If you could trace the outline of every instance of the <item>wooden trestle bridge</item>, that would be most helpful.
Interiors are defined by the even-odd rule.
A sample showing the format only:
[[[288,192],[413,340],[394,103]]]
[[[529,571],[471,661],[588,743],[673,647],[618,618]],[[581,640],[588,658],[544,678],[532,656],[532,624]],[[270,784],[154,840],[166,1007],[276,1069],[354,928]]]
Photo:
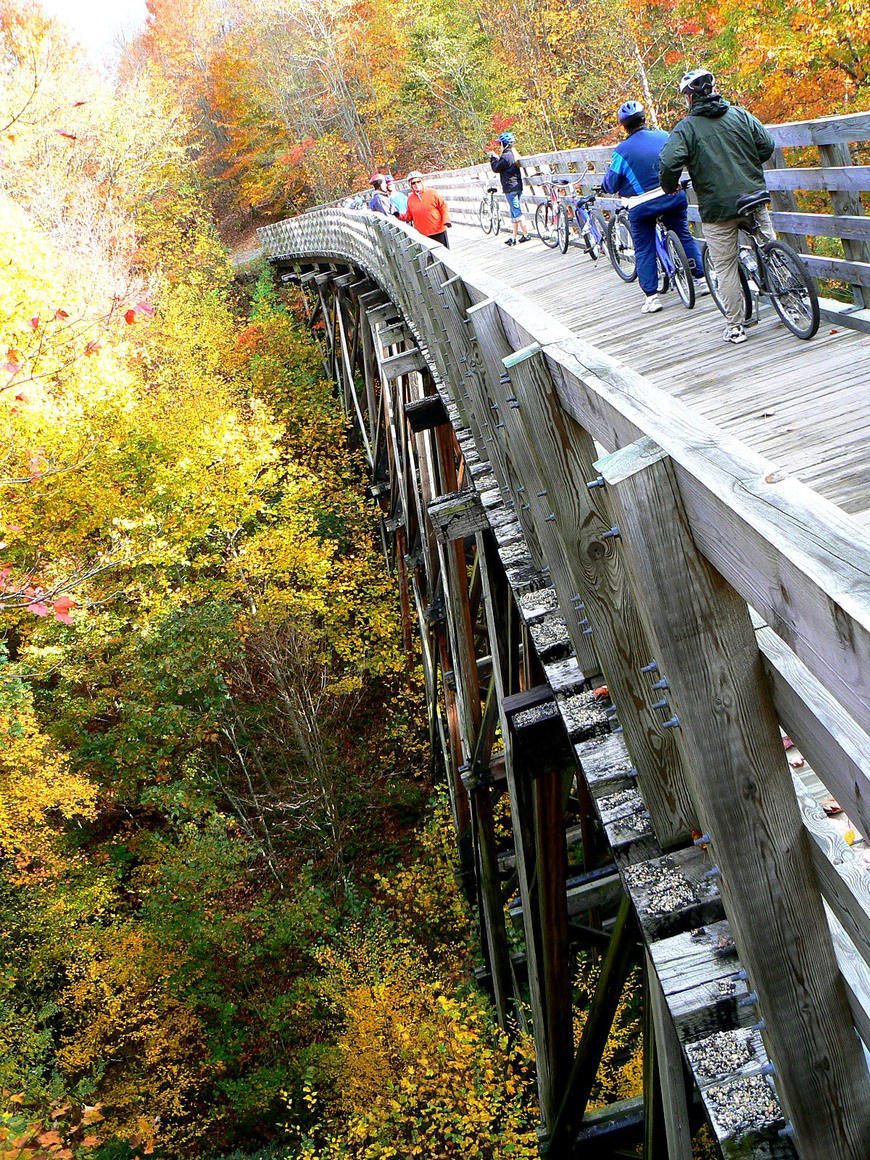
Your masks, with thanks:
[[[823,815],[811,786],[824,785],[864,835],[870,835],[870,535],[859,518],[869,509],[866,436],[838,480],[823,474],[832,502],[751,448],[634,367],[626,335],[614,357],[606,324],[627,292],[602,272],[561,282],[576,314],[573,331],[508,284],[522,255],[529,281],[567,260],[535,244],[507,252],[496,239],[485,256],[469,229],[454,228],[453,250],[433,245],[400,223],[365,211],[322,209],[260,231],[264,246],[284,275],[300,281],[356,441],[368,465],[385,547],[399,578],[409,649],[412,622],[419,630],[433,740],[448,770],[462,884],[479,915],[484,971],[500,1024],[511,1024],[518,994],[528,995],[536,1047],[543,1155],[609,1156],[643,1138],[644,1156],[690,1160],[692,1130],[706,1114],[724,1157],[870,1158],[870,1086],[864,1045],[870,1045],[870,875]],[[868,428],[870,358],[856,309],[851,330],[814,345],[757,332],[743,348],[723,350],[708,314],[683,315],[667,341],[691,344],[667,362],[676,374],[694,356],[707,359],[707,388],[727,417],[729,382],[772,377],[801,386],[823,466],[839,400],[818,383],[833,363],[852,410],[846,430]],[[589,1111],[590,1094],[624,981],[637,960],[644,968],[644,1098]],[[572,954],[590,945],[603,948],[601,976],[578,1043],[572,1035]],[[509,797],[513,848],[499,848],[493,805]],[[657,317],[634,320],[639,348],[652,357]],[[782,732],[795,741],[817,778],[788,762]],[[524,954],[509,953],[508,921],[524,930]],[[847,260],[857,297],[870,268]],[[864,228],[857,205],[841,219],[858,236]]]

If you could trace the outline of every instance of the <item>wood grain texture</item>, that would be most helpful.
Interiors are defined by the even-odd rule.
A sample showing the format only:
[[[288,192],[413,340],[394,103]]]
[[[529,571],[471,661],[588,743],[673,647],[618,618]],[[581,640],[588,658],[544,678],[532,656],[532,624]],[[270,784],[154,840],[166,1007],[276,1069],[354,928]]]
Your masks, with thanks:
[[[622,541],[638,599],[643,603],[670,685],[667,711],[679,717],[678,743],[694,756],[688,767],[693,797],[721,874],[721,888],[730,924],[767,1024],[766,1042],[777,1069],[777,1090],[795,1129],[799,1149],[806,1160],[862,1157],[870,1134],[870,1090],[815,883],[807,842],[745,604],[697,550],[691,538],[674,470],[645,440],[598,461],[618,509]]]
[[[693,1154],[689,1115],[689,1107],[680,1042],[649,952],[644,953],[646,989],[655,1036],[658,1076],[662,1097],[668,1160],[692,1160]]]
[[[870,834],[870,737],[841,706],[831,694],[771,629],[762,625],[756,628],[756,637],[768,677],[777,714],[784,730],[796,743],[829,791],[864,834]]]
[[[504,360],[517,401],[517,438],[530,448],[537,476],[546,492],[543,507],[553,514],[547,560],[562,559],[569,573],[569,588],[581,595],[585,606],[580,612],[566,612],[567,624],[588,622],[592,629],[592,638],[635,765],[656,835],[665,847],[686,838],[698,822],[686,786],[682,760],[669,733],[649,706],[660,696],[640,668],[654,659],[651,642],[626,580],[617,549],[601,537],[613,524],[605,493],[585,486],[597,473],[593,466],[596,454],[592,438],[564,413],[539,347],[531,347]]]

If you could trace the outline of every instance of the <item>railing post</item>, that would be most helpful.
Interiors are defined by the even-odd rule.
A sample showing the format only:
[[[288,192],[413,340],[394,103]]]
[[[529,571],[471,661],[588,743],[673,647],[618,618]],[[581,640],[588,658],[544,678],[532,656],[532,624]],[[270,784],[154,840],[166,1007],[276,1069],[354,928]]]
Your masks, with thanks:
[[[866,1160],[870,1128],[870,1086],[828,931],[809,850],[746,605],[694,546],[671,461],[651,439],[643,438],[598,462],[616,512],[621,548],[636,593],[654,635],[659,668],[668,678],[667,707],[662,710],[686,754],[692,794],[718,870],[718,878],[735,941],[766,1024],[765,1043],[776,1069],[776,1087],[803,1160]]]
[[[860,193],[845,190],[841,191],[831,190],[829,194],[832,208],[837,215],[863,215],[864,211]],[[823,167],[845,167],[853,165],[848,144],[844,142],[817,145]],[[865,243],[848,239],[842,239],[843,253],[846,258],[855,261],[865,262],[870,261],[870,247]],[[856,305],[862,308],[868,304],[869,289],[858,284],[852,284],[850,288]]]
[[[518,438],[521,408],[515,407],[504,361],[514,352],[504,332],[497,305],[486,300],[468,310],[480,348],[480,357],[486,369],[487,398],[493,427],[493,447],[497,462],[511,464],[507,482],[522,479],[521,489],[514,483],[512,497],[517,517],[538,567],[549,566],[549,576],[559,596],[563,610],[572,609],[572,599],[577,591],[561,557],[553,551],[555,538],[546,517],[552,509],[542,507],[547,496],[537,494],[546,490],[534,463],[532,448],[523,436]],[[579,629],[576,618],[572,624],[566,615],[566,625],[582,672],[590,678],[601,672],[593,642]]]
[[[642,669],[657,658],[638,610],[617,551],[599,552],[601,533],[613,526],[601,488],[586,486],[598,474],[593,466],[596,456],[592,438],[563,410],[540,347],[529,347],[503,360],[518,407],[510,411],[516,425],[513,443],[524,448],[529,464],[523,478],[538,480],[544,498],[537,501],[540,510],[555,517],[541,525],[548,529],[548,549],[554,576],[561,565],[568,573],[569,594],[562,604],[573,640],[581,622],[591,625],[593,642],[618,715],[656,835],[664,847],[686,839],[696,824],[696,813],[687,789],[682,757],[671,734],[651,706],[662,694]],[[574,593],[581,594],[584,607],[579,611],[574,603],[573,624],[567,611]]]

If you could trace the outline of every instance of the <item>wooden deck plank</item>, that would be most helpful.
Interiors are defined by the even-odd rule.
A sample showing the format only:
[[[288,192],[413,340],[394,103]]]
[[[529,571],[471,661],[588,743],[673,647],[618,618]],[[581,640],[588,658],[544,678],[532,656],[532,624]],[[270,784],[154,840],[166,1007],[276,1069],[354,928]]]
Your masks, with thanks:
[[[640,316],[641,294],[636,284],[622,284],[606,260],[594,264],[574,246],[564,255],[545,249],[538,241],[513,249],[469,226],[458,225],[452,230],[451,245],[487,272],[512,283],[544,309],[610,355],[620,359],[724,429],[859,518],[870,511],[870,408],[867,403],[867,384],[870,379],[870,339],[860,333],[823,323],[815,340],[802,343],[786,332],[768,303],[762,303],[760,324],[751,330],[748,343],[736,348],[721,342],[722,318],[709,297],[701,298],[693,312],[686,311],[673,294],[665,297],[665,309],[655,316]]]

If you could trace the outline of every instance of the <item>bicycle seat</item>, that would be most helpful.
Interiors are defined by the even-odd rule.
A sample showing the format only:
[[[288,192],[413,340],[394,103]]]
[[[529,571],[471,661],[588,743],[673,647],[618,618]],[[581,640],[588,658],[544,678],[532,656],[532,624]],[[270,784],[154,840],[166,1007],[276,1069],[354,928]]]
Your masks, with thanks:
[[[741,195],[736,202],[736,208],[738,216],[746,215],[751,213],[762,205],[770,204],[771,200],[770,193],[766,190],[760,190],[749,194]]]

